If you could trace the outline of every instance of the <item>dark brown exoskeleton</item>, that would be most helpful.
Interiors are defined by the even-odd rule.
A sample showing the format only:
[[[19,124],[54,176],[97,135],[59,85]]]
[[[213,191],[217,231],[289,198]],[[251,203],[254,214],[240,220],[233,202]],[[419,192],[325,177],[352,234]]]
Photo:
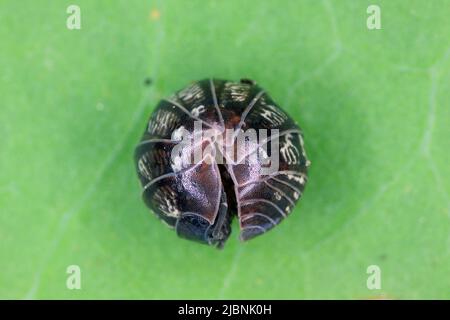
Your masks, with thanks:
[[[135,151],[135,159],[137,172],[143,188],[143,198],[147,206],[182,237],[222,248],[231,232],[231,221],[235,216],[239,219],[241,240],[248,240],[273,228],[291,212],[303,192],[307,179],[308,160],[304,149],[302,133],[296,123],[253,81],[244,79],[239,82],[209,79],[196,82],[159,103],[151,116],[142,138]]]

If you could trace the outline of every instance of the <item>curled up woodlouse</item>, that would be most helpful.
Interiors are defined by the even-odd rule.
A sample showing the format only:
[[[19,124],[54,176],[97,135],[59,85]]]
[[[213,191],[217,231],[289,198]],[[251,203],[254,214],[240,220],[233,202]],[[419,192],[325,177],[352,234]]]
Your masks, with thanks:
[[[161,100],[152,114],[141,140],[135,150],[136,169],[143,188],[143,198],[146,204],[158,217],[175,230],[180,237],[222,248],[231,232],[231,220],[236,217],[239,221],[241,240],[248,240],[273,228],[289,214],[302,194],[307,180],[307,171],[309,164],[305,151],[302,132],[296,123],[252,80],[243,79],[239,82],[211,79],[195,82],[166,99]]]

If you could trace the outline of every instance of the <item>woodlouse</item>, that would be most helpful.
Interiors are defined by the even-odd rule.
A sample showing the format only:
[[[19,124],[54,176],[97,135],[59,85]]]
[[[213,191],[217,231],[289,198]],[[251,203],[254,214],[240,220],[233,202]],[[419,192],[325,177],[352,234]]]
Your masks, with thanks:
[[[271,229],[290,213],[303,192],[307,179],[307,169],[310,163],[305,152],[302,132],[295,122],[272,100],[269,95],[252,80],[246,79],[236,82],[214,79],[208,79],[195,82],[166,99],[161,100],[152,114],[141,140],[135,150],[136,169],[143,188],[143,198],[146,204],[158,217],[175,230],[181,237],[222,248],[231,232],[231,221],[235,216],[239,221],[241,240],[248,240]],[[244,135],[254,129],[262,132],[266,128],[267,133],[264,139],[254,140],[252,134]],[[262,175],[263,169],[277,162],[276,170]],[[197,161],[192,161],[197,151],[201,152]]]

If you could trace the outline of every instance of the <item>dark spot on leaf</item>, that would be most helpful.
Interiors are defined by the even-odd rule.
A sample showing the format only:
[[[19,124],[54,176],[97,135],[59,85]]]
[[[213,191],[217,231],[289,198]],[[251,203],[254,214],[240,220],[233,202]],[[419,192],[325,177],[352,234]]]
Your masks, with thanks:
[[[144,85],[146,86],[150,86],[153,82],[153,80],[151,78],[147,77],[144,79]]]

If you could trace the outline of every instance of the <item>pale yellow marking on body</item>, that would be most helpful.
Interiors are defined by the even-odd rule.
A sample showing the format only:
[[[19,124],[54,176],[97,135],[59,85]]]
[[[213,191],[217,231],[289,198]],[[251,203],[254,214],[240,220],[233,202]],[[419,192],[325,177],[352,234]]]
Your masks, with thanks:
[[[155,21],[159,20],[161,15],[160,11],[158,10],[159,9],[153,8],[150,13],[149,16],[150,20]]]

